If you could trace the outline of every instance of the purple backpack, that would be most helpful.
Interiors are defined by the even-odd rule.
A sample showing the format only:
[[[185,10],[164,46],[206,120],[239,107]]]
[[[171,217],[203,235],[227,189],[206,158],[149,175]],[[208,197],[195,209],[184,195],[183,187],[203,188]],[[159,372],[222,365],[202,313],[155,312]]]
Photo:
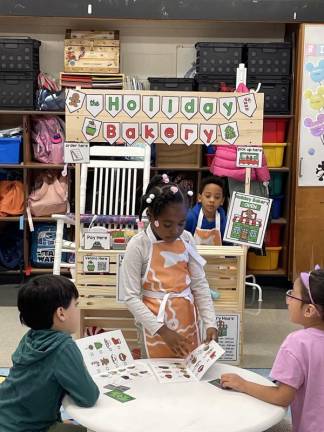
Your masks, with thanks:
[[[64,142],[65,138],[64,129],[64,122],[57,116],[44,115],[40,116],[32,116],[32,140],[34,156],[37,161],[52,164],[64,163]]]

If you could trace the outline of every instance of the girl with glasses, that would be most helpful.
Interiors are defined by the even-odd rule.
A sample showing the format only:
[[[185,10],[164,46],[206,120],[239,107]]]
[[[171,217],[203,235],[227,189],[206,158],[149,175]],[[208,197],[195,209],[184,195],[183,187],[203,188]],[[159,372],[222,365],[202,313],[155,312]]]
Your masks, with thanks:
[[[224,374],[221,378],[221,382],[224,388],[231,388],[248,394],[266,402],[286,407],[291,404],[293,432],[324,432],[323,414],[324,410],[324,270],[316,266],[314,270],[308,273],[301,273],[295,282],[292,290],[287,291],[286,296],[289,317],[292,323],[300,324],[303,328],[292,333],[287,337],[281,346],[277,355],[270,375],[275,382],[277,386],[264,386],[247,381],[235,374]]]

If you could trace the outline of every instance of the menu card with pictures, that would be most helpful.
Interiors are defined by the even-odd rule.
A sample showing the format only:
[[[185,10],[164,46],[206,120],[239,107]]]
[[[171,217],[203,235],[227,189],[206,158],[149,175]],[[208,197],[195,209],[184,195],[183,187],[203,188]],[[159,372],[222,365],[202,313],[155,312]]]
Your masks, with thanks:
[[[200,380],[207,371],[215,362],[219,358],[225,353],[224,349],[214,341],[212,341],[207,344],[203,343],[187,356],[184,360],[176,359],[172,362],[168,361],[161,361],[151,362],[151,366],[157,378],[160,383],[173,382],[187,382]]]

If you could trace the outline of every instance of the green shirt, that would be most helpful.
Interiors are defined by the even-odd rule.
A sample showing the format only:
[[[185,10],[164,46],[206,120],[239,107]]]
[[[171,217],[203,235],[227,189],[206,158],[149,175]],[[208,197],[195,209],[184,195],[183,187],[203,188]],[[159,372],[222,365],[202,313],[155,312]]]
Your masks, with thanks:
[[[0,432],[44,432],[54,423],[60,420],[60,408],[63,397],[67,394],[71,396],[77,405],[84,407],[90,407],[94,405],[99,396],[99,391],[85,367],[81,353],[69,334],[53,330],[29,330],[27,334],[23,337],[12,357],[13,364],[8,377],[3,384],[0,384]]]

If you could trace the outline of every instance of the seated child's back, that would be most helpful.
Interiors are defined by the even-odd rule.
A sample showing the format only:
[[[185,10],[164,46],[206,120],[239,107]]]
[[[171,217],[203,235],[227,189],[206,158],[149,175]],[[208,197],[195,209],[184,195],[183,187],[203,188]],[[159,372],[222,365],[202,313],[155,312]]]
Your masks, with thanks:
[[[94,405],[99,395],[98,389],[89,374],[84,365],[81,353],[71,337],[72,333],[76,332],[78,324],[78,314],[77,305],[78,291],[70,280],[61,276],[50,276],[38,276],[29,281],[20,289],[18,297],[18,306],[21,322],[31,328],[22,339],[12,357],[13,364],[8,377],[0,387],[0,432],[31,432],[46,431],[57,422],[60,422],[60,408],[63,397],[68,393],[74,400],[79,406],[89,407]]]

